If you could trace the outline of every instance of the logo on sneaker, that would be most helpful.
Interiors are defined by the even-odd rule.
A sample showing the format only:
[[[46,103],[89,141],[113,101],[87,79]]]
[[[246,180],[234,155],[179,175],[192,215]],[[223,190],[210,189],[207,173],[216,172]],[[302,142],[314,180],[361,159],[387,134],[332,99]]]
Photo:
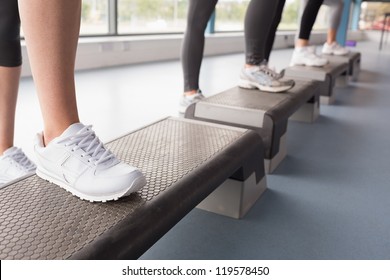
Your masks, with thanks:
[[[62,175],[64,179],[68,184],[73,185],[76,181],[77,179],[88,167],[85,163],[70,155],[62,162],[61,166],[62,168]]]

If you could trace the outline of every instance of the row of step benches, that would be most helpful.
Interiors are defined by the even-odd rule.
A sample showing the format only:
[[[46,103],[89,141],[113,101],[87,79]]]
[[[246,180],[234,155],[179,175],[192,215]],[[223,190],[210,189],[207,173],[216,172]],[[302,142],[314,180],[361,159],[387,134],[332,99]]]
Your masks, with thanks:
[[[234,88],[208,98],[189,107],[184,118],[167,118],[140,129],[107,144],[110,149],[122,160],[141,169],[148,181],[147,186],[137,193],[114,202],[94,203],[83,201],[35,176],[23,179],[0,190],[0,259],[135,259],[139,257],[195,207],[236,218],[242,218],[266,189],[266,173],[272,173],[286,155],[286,136],[288,120],[314,122],[318,115],[320,103],[330,104],[334,99],[333,87],[339,82],[344,85],[350,77],[356,81],[360,66],[360,53],[353,53],[345,57],[329,57],[331,63],[324,68],[292,67],[285,69],[285,75],[296,79],[296,86],[287,93],[277,94]]]

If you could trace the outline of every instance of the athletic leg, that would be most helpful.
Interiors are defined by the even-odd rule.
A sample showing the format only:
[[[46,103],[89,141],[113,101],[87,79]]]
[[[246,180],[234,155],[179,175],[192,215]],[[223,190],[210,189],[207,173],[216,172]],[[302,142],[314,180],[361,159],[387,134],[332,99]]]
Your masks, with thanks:
[[[23,29],[25,33],[25,38],[28,49],[31,68],[39,99],[44,123],[44,140],[46,144],[59,135],[72,124],[79,122],[75,92],[74,69],[80,22],[80,15],[81,9],[80,0],[57,1],[43,0],[19,0],[19,6]]]
[[[271,24],[275,16],[278,6],[278,1],[252,0],[249,4],[247,10],[245,18],[245,29],[246,57],[246,64],[253,65],[260,65],[266,58],[266,42],[271,30]]]
[[[309,46],[309,38],[314,24],[319,10],[324,0],[308,0],[303,12],[301,20],[299,34],[295,44],[295,47],[290,65],[301,65],[322,67],[328,63],[328,60],[317,55],[316,54],[315,47]]]
[[[205,38],[204,33],[211,15],[214,10],[218,0],[190,0],[189,4],[187,20],[187,27],[184,36],[181,55],[184,83],[184,92],[189,92],[199,90],[199,76],[203,55]]]
[[[320,8],[323,3],[324,0],[308,0],[308,1],[303,12],[300,24],[300,29],[298,39],[296,43],[296,46],[300,47],[307,46],[313,26]]]
[[[17,0],[4,0],[0,6],[0,155],[6,150],[13,146],[15,114],[18,90],[22,60],[20,41],[20,23]]]
[[[270,57],[270,56],[274,42],[277,29],[278,26],[281,20],[283,11],[285,4],[286,0],[279,0],[277,5],[277,9],[270,28],[269,34],[266,41],[265,58],[268,62]]]
[[[183,73],[184,87],[184,92],[180,99],[179,106],[179,113],[184,114],[187,108],[192,104],[199,101],[204,98],[199,88],[199,79],[201,64],[202,63],[205,40],[204,34],[208,22],[214,10],[218,0],[190,0],[189,5],[187,19],[187,25],[182,46],[181,55],[181,60]]]
[[[34,173],[35,169],[35,164],[27,158],[21,149],[14,147],[14,137],[15,115],[22,60],[20,40],[20,21],[17,0],[3,0],[0,6],[0,186],[11,181],[26,175]]]
[[[342,55],[346,55],[349,51],[349,50],[341,46],[337,43],[336,39],[338,28],[340,24],[344,6],[343,0],[324,0],[324,5],[327,5],[329,8],[328,14],[329,14],[328,24],[327,39],[326,43],[324,43],[323,47],[322,52],[326,54]]]
[[[80,24],[81,0],[19,0],[19,5],[21,20],[26,40],[33,76],[38,93],[44,122],[44,132],[36,136],[35,151],[38,165],[37,175],[46,180],[56,184],[82,199],[93,201],[101,201],[114,200],[139,190],[146,184],[146,180],[142,173],[135,168],[121,162],[108,150],[104,146],[89,126],[85,126],[79,122],[76,103],[74,73],[75,60]]]
[[[266,60],[266,55],[267,39],[269,36],[271,24],[274,19],[278,4],[278,1],[258,0],[252,0],[247,9],[245,20],[246,63],[245,67],[241,70],[239,84],[240,87],[254,89],[256,88],[264,91],[275,92],[284,92],[294,86],[294,81],[290,80],[284,80],[279,74],[268,68]]]

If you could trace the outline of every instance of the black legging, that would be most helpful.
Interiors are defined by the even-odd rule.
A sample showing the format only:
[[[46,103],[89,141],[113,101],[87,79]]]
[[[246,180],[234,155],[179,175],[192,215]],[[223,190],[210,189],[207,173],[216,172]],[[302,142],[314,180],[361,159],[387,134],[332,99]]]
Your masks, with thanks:
[[[271,1],[267,0],[252,0],[249,4],[247,10],[245,18],[245,25],[244,29],[246,49],[246,63],[250,65],[258,65],[265,60],[269,37],[273,35],[271,29],[274,23],[279,1],[275,0]]]
[[[277,4],[277,7],[275,15],[271,25],[269,35],[266,41],[265,58],[266,61],[269,61],[270,56],[273,46],[275,38],[277,28],[281,20],[283,11],[285,4],[286,0],[279,0]]]
[[[309,40],[311,32],[312,29],[314,24],[319,10],[324,0],[309,0],[303,12],[301,19],[300,26],[299,39]]]
[[[181,58],[183,71],[184,85],[184,91],[196,90],[199,89],[199,76],[201,64],[203,56],[204,46],[204,33],[208,22],[213,11],[218,1],[216,0],[190,0],[189,4],[187,20],[187,27],[183,41]],[[246,62],[249,64],[258,65],[264,60],[266,39],[269,35],[270,23],[273,19],[276,9],[278,1],[262,0],[252,0],[248,7],[245,19]]]
[[[196,90],[199,89],[199,76],[201,64],[203,56],[205,38],[204,37],[204,33],[208,22],[214,10],[218,0],[190,0],[189,5],[187,19],[187,26],[183,41],[181,57],[184,80],[184,91]]]
[[[309,38],[314,24],[319,10],[324,0],[307,0],[307,4],[304,9],[301,19],[300,26],[299,39],[304,39],[308,40]],[[273,46],[277,28],[281,20],[284,7],[285,3],[285,0],[278,0],[277,10],[274,17],[266,44],[265,56],[265,60],[269,61],[271,51]]]
[[[14,67],[22,65],[22,60],[20,40],[20,21],[18,7],[18,0],[1,0],[0,9],[0,66],[9,67]]]

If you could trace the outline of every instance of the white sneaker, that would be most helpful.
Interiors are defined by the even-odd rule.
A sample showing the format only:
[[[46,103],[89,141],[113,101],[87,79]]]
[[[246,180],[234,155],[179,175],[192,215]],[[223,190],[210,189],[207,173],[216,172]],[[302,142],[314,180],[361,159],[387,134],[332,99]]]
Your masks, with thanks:
[[[44,148],[42,134],[37,135],[35,146],[35,151],[37,159],[37,175],[42,178],[55,184],[63,188],[79,198],[91,201],[99,201],[103,202],[111,200],[116,200],[121,197],[127,196],[139,190],[146,184],[146,180],[142,173],[134,167],[128,165],[119,161],[110,151],[105,148],[90,126],[85,126],[81,123],[77,123],[72,125],[60,136],[54,139]]]
[[[312,66],[321,67],[327,64],[328,60],[324,58],[317,55],[315,51],[315,47],[313,46],[309,46],[305,47],[295,48],[293,54],[292,59],[290,65],[292,66],[299,65]]]
[[[343,56],[341,55],[345,55],[349,53],[349,50],[343,47],[336,42],[334,42],[331,44],[326,43],[323,45],[322,52],[323,54],[338,55]]]
[[[182,95],[179,105],[179,113],[184,114],[187,108],[194,103],[195,103],[205,98],[201,91],[201,90],[198,89],[197,92],[191,95]]]
[[[292,88],[295,84],[294,80],[288,79],[284,79],[280,74],[275,72],[263,64],[263,65],[244,68],[241,70],[239,80],[238,86],[242,88],[251,89],[258,89],[262,91],[271,92],[277,93],[284,92]]]
[[[0,186],[1,186],[12,181],[26,176],[33,175],[35,172],[36,167],[34,163],[28,158],[20,148],[14,147],[10,147],[12,148],[7,149],[0,158]]]

